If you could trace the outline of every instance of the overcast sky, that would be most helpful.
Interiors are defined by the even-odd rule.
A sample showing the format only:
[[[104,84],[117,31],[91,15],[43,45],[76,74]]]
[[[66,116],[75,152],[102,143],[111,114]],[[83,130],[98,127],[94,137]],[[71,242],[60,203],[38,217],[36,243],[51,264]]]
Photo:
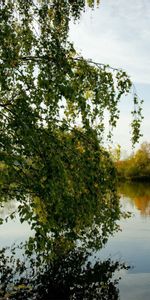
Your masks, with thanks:
[[[146,141],[150,142],[149,124],[150,112],[150,106],[149,102],[150,92],[150,0],[101,0],[100,7],[92,11],[89,9],[83,14],[79,23],[75,24],[71,23],[70,34],[70,39],[73,41],[76,48],[85,58],[90,58],[97,62],[105,63],[114,67],[123,68],[130,76],[136,87],[140,97],[144,98],[145,102],[143,108],[144,119],[142,127],[143,138],[141,138],[140,142]],[[114,144],[119,143],[123,149],[131,150],[129,127],[131,120],[129,113],[132,108],[132,103],[128,100],[124,100],[121,105],[121,117],[116,131],[115,129]]]

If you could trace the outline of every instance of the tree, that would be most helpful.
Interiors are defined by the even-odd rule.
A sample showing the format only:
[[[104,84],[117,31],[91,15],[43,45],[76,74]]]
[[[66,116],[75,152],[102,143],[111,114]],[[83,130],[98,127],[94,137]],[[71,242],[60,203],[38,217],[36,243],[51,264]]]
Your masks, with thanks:
[[[127,178],[133,180],[141,180],[139,181],[145,180],[143,181],[149,180],[150,176],[150,144],[146,142],[145,142],[143,143],[142,143],[139,149],[128,158],[124,160],[120,161],[119,160],[116,164],[118,172],[118,174],[120,177]]]
[[[120,159],[121,155],[121,146],[118,144],[113,150],[110,146],[109,151],[111,155],[112,160],[117,163]]]
[[[27,158],[39,157],[47,165],[45,154],[54,152],[52,142],[59,131],[66,133],[70,133],[75,127],[78,122],[82,128],[82,132],[88,139],[90,135],[94,133],[96,141],[101,139],[104,128],[103,115],[106,108],[110,114],[110,126],[114,127],[119,116],[117,105],[122,95],[129,92],[132,84],[126,73],[120,70],[111,70],[108,66],[104,66],[87,61],[78,56],[73,46],[68,39],[69,22],[70,18],[79,19],[81,11],[85,8],[85,1],[61,1],[31,0],[25,1],[2,0],[1,5],[1,73],[0,77],[1,85],[1,99],[0,104],[1,126],[1,157],[11,168],[15,168],[16,161],[21,169]],[[139,110],[137,106],[134,111],[135,118],[132,125],[134,130],[133,138],[134,142],[139,138],[139,124],[140,120],[138,117]],[[87,1],[90,6],[94,6],[94,1]],[[136,107],[138,104],[136,95],[134,100]],[[98,117],[99,123],[97,127],[95,123]],[[55,161],[55,153],[53,153],[53,161]]]
[[[82,202],[105,203],[107,208],[113,207],[117,199],[114,187],[114,170],[109,156],[102,148],[101,143],[104,130],[104,111],[108,109],[110,116],[110,127],[114,127],[119,117],[118,104],[122,95],[130,92],[132,84],[126,72],[86,60],[78,55],[68,38],[69,22],[71,18],[78,19],[86,5],[84,1],[34,0],[23,1],[3,0],[1,4],[1,29],[0,42],[1,46],[0,75],[1,89],[0,112],[1,119],[0,124],[1,133],[0,140],[0,152],[3,169],[1,183],[1,193],[15,197],[23,203],[19,208],[22,220],[29,219],[33,221],[32,227],[38,228],[41,223],[37,215],[37,222],[31,219],[33,215],[27,204],[27,195],[30,194],[31,201],[29,206],[35,211],[41,211],[41,207],[48,212],[57,208],[54,214],[57,221],[61,213],[69,203],[67,216],[71,221],[74,203],[81,205]],[[138,99],[135,94],[134,99],[133,142],[137,141],[140,135],[139,131],[141,109],[138,105]],[[90,7],[94,7],[94,1],[87,1]],[[76,226],[75,220],[72,227]]]
[[[35,231],[35,237],[30,238],[26,250],[29,255],[35,249],[40,263],[42,258],[51,260],[55,255],[61,260],[61,254],[65,255],[76,248],[79,238],[82,249],[92,248],[97,249],[107,241],[108,235],[117,229],[116,222],[120,217],[120,211],[116,188],[115,169],[110,156],[102,147],[102,139],[105,128],[104,123],[104,111],[108,110],[110,117],[110,129],[109,138],[119,116],[118,104],[122,95],[130,92],[132,84],[126,73],[121,70],[113,69],[106,65],[89,61],[78,55],[68,37],[70,19],[78,20],[86,5],[85,1],[81,0],[74,1],[68,0],[2,0],[0,4],[1,10],[0,57],[0,80],[1,84],[0,107],[0,143],[1,171],[0,190],[2,198],[16,198],[19,202],[18,207],[21,221],[27,220]],[[137,141],[140,135],[141,108],[136,95],[133,100],[135,106],[133,112],[133,142]],[[94,1],[87,1],[87,5],[94,8]]]
[[[89,61],[78,55],[68,37],[70,19],[78,20],[86,5],[85,1],[47,0],[2,0],[0,5],[1,9],[1,26],[0,43],[1,47],[0,70],[1,93],[0,104],[0,147],[1,165],[3,169],[1,181],[1,196],[15,197],[20,202],[19,209],[21,221],[28,220],[36,231],[36,242],[41,240],[39,247],[44,248],[43,239],[47,242],[47,234],[50,230],[56,238],[64,235],[64,231],[67,236],[74,236],[74,241],[93,224],[97,225],[101,215],[102,225],[102,230],[106,240],[107,235],[115,228],[114,223],[120,216],[119,206],[115,186],[115,170],[110,157],[102,146],[102,139],[105,128],[104,123],[104,111],[108,110],[110,117],[110,129],[109,138],[119,116],[118,104],[122,95],[129,93],[132,87],[132,83],[124,71],[111,68],[109,66]],[[135,106],[133,112],[133,142],[137,141],[140,135],[141,107],[135,94],[133,101]],[[94,8],[94,1],[87,1],[87,5]],[[53,219],[49,218],[53,211]],[[85,219],[82,218],[86,210]],[[91,231],[93,238],[95,231]]]

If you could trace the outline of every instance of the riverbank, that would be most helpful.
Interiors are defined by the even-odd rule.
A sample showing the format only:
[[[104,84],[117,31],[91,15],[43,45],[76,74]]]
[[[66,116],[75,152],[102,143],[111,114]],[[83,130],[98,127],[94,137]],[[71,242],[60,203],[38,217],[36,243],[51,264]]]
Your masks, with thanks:
[[[133,181],[137,181],[146,182],[150,181],[150,144],[145,142],[141,145],[140,149],[127,158],[123,160],[118,160],[115,162],[116,170],[117,168],[117,173],[119,180]]]

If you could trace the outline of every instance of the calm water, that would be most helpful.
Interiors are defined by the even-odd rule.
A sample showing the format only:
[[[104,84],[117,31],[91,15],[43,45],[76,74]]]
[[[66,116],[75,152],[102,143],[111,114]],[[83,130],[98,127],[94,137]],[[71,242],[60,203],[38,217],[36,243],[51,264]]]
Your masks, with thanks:
[[[150,184],[125,184],[120,187],[119,191],[121,195],[121,204],[124,211],[131,211],[131,217],[120,221],[119,223],[121,230],[112,237],[109,238],[109,240],[104,248],[96,253],[96,256],[101,259],[106,259],[110,257],[113,260],[118,260],[122,262],[125,262],[132,267],[128,271],[124,270],[120,272],[121,279],[119,284],[120,298],[122,300],[134,299],[139,300],[143,299],[145,300],[150,299]],[[27,223],[20,224],[19,217],[1,226],[0,235],[1,246],[11,245],[14,242],[18,242],[25,240],[31,233],[29,226]],[[13,201],[6,204],[0,211],[0,217],[5,217],[16,209],[16,205]]]
[[[150,184],[125,184],[119,189],[122,194],[121,199],[121,204],[124,210],[132,212],[131,218],[123,220],[119,223],[122,231],[115,234],[115,236],[110,238],[107,244],[104,249],[102,249],[98,255],[101,255],[105,258],[109,256],[113,259],[116,259],[127,262],[131,267],[128,271],[124,271],[121,275],[122,278],[119,284],[120,294],[121,300],[126,300],[130,299],[132,300],[137,299],[141,300],[142,299],[146,300],[150,299]]]

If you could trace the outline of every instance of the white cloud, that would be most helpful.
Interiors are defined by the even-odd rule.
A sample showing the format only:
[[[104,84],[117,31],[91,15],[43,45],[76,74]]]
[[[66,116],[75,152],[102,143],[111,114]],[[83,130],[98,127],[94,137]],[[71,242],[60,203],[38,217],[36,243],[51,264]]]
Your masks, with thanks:
[[[150,0],[132,0],[128,1],[124,0],[101,0],[100,7],[94,11],[87,9],[86,13],[83,14],[79,24],[75,24],[71,23],[70,36],[79,52],[86,58],[90,58],[95,61],[108,64],[114,67],[122,68],[128,73],[140,92],[140,96],[145,99],[144,108],[144,117],[142,128],[143,138],[139,141],[149,141],[149,123],[150,107],[149,103],[150,87],[150,5]],[[120,119],[117,128],[114,132],[114,144],[120,144],[124,149],[128,149],[131,153],[131,138],[129,126],[131,122],[131,116],[130,112],[133,108],[131,102],[126,102],[122,106]]]
[[[100,6],[96,11],[87,10],[87,12],[83,14],[79,24],[71,24],[70,37],[74,42],[77,49],[87,58],[91,58],[96,61],[108,64],[125,69],[131,76],[134,82],[146,83],[150,83],[150,66],[149,62],[150,44],[150,0],[130,0],[130,2],[125,0],[108,0],[106,1],[102,1]]]

